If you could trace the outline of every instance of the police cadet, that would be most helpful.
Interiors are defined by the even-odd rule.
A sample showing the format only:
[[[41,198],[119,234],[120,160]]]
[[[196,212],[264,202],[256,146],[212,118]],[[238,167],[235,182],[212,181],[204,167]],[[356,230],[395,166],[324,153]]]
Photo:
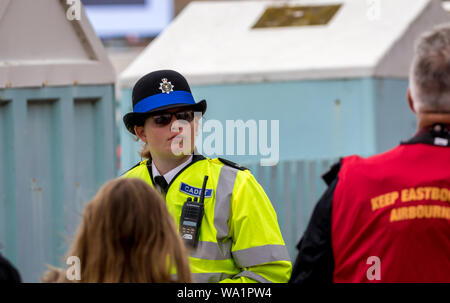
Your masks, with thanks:
[[[207,158],[194,152],[194,140],[198,122],[197,114],[203,115],[206,110],[206,101],[195,102],[186,79],[180,73],[170,70],[160,70],[145,75],[135,84],[132,94],[133,112],[126,114],[123,118],[126,128],[144,142],[144,150],[140,153],[147,159],[142,161],[125,173],[125,177],[141,178],[164,194],[167,206],[177,225],[180,233],[190,251],[190,264],[194,282],[288,282],[292,267],[288,253],[278,225],[276,214],[265,192],[248,170],[227,160]]]
[[[410,83],[407,100],[418,121],[418,131],[413,138],[384,153],[367,158],[352,156],[341,159],[324,177],[329,186],[316,206],[308,226],[298,246],[298,254],[290,282],[304,284],[323,282],[450,282],[450,88],[450,25],[446,25],[422,36],[418,41],[410,75]]]

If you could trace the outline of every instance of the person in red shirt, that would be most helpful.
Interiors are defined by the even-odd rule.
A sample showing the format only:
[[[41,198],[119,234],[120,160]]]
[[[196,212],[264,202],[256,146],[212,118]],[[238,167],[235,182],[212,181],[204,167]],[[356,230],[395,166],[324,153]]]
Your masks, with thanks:
[[[324,282],[450,282],[450,91],[450,24],[438,26],[430,32],[423,34],[417,42],[413,61],[410,72],[410,85],[408,89],[407,98],[410,108],[417,115],[418,129],[414,137],[387,152],[367,158],[356,156],[345,157],[323,176],[329,187],[318,202],[305,232],[297,247],[298,254],[289,283],[306,284]]]

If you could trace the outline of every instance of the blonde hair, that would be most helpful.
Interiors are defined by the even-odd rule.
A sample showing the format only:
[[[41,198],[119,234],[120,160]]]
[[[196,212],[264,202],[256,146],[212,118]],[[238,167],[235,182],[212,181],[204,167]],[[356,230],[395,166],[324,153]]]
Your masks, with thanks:
[[[141,150],[139,152],[139,156],[142,158],[151,160],[152,159],[150,151],[149,144],[144,142],[142,145]]]
[[[81,262],[81,282],[191,282],[191,277],[187,255],[183,244],[177,232],[175,224],[167,209],[161,196],[145,182],[139,179],[121,178],[107,182],[92,200],[84,209],[83,219],[68,255],[79,257]],[[176,275],[171,277],[170,270],[176,269]]]

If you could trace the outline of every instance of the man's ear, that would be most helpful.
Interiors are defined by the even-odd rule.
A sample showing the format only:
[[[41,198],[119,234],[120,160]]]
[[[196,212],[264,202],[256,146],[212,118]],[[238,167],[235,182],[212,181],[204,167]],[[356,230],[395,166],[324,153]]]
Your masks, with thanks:
[[[412,88],[408,87],[407,94],[407,100],[410,108],[415,114],[416,112],[416,110],[414,108],[414,103],[412,98],[411,89]]]
[[[147,138],[145,133],[144,126],[139,126],[135,125],[134,128],[135,133],[138,138],[144,142],[147,143]]]

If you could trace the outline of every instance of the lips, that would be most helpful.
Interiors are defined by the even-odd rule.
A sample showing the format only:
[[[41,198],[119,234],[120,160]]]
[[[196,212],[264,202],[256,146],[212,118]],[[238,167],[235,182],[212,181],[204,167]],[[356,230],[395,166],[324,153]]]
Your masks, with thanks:
[[[168,141],[170,141],[178,137],[181,139],[184,137],[180,134],[182,133],[178,133],[174,135],[169,138]]]

